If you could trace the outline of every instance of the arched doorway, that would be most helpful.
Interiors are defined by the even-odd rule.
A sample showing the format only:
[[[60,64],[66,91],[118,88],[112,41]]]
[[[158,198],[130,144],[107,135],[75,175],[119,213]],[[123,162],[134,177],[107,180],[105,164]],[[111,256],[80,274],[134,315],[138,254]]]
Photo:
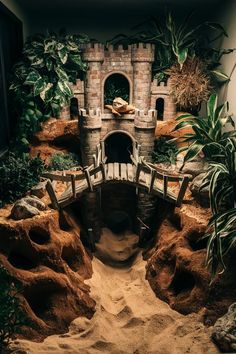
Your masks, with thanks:
[[[70,115],[71,119],[75,119],[78,118],[79,113],[79,109],[78,100],[76,97],[72,97],[70,101]]]
[[[104,105],[112,105],[114,98],[119,97],[128,102],[130,102],[130,85],[128,79],[123,75],[119,73],[114,73],[107,77],[104,84]]]
[[[157,118],[157,120],[163,120],[164,114],[164,108],[165,104],[164,99],[160,97],[160,99],[159,97],[156,101]]]
[[[132,163],[130,155],[131,154],[133,153],[133,141],[131,137],[127,134],[122,132],[115,132],[111,134],[105,139],[105,155],[107,158],[107,163],[112,163],[116,162],[121,163]]]

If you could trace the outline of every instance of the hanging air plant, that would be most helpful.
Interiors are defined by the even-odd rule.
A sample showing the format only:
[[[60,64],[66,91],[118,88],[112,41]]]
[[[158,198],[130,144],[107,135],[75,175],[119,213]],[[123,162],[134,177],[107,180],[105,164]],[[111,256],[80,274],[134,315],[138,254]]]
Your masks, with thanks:
[[[197,107],[204,101],[207,101],[210,95],[211,89],[211,81],[209,76],[207,70],[206,64],[198,58],[194,57],[195,58],[189,58],[183,63],[182,69],[179,63],[175,63],[172,67],[166,70],[166,74],[170,77],[170,93],[174,99],[176,103],[182,109],[186,110],[190,108]]]

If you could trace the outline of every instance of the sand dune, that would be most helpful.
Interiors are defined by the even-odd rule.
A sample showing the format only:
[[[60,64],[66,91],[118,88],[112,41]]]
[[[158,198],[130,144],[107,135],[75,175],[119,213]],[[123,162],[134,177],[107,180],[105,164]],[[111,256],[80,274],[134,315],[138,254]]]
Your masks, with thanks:
[[[97,248],[97,255],[93,260],[93,277],[87,282],[91,288],[91,295],[97,302],[95,314],[91,320],[84,318],[78,318],[72,322],[68,334],[48,336],[43,343],[36,343],[24,340],[16,342],[14,346],[19,349],[18,353],[50,354],[57,353],[100,354],[98,353],[113,354],[188,354],[194,353],[199,354],[214,354],[219,352],[209,338],[209,331],[198,320],[197,315],[184,316],[174,311],[164,302],[156,298],[145,278],[145,263],[142,258],[141,253],[136,247],[137,237],[131,234],[126,234],[118,237],[105,229]],[[133,254],[135,258],[131,266],[124,264],[124,258]],[[123,261],[122,266],[111,266],[112,261],[116,263],[119,259]],[[110,256],[110,265],[104,264],[97,257],[107,260]]]

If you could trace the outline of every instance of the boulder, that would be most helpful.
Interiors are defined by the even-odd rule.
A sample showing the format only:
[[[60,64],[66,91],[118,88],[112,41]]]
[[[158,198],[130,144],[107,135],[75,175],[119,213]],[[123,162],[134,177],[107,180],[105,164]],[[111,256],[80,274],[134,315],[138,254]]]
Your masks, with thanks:
[[[46,182],[44,181],[39,183],[35,186],[31,188],[30,193],[30,194],[35,196],[41,199],[42,198],[45,196],[46,192]]]
[[[209,166],[207,162],[202,158],[196,158],[196,159],[191,161],[187,161],[184,166],[181,170],[181,172],[185,174],[189,174],[195,177],[207,171]],[[179,165],[178,167],[180,168],[183,167]]]
[[[202,207],[208,207],[210,206],[209,193],[209,185],[201,189],[201,187],[203,184],[204,178],[206,177],[206,173],[204,172],[198,175],[193,179],[191,184],[190,186],[190,190],[192,194],[192,195]]]
[[[38,198],[35,196],[27,196],[17,201],[14,205],[11,211],[10,218],[17,220],[25,219],[35,217],[33,216],[39,215],[41,210],[42,211],[46,209],[46,208],[45,204]]]
[[[223,316],[217,320],[213,328],[212,337],[221,350],[221,351],[231,353],[235,353],[236,351],[236,303],[233,303],[229,308],[227,313]]]

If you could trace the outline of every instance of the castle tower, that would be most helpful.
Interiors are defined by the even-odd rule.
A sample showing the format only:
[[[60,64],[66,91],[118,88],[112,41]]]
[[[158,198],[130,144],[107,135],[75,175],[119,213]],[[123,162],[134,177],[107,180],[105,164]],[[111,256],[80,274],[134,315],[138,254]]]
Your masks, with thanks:
[[[90,43],[85,46],[85,49],[83,55],[83,60],[87,63],[88,67],[86,75],[85,86],[85,109],[94,109],[101,108],[102,91],[101,88],[101,70],[102,64],[104,60],[104,45],[97,43]]]
[[[154,60],[154,45],[150,44],[141,43],[132,45],[132,54],[131,58],[133,66],[133,103],[136,108],[147,111],[150,107],[151,92],[152,68],[152,64]]]

